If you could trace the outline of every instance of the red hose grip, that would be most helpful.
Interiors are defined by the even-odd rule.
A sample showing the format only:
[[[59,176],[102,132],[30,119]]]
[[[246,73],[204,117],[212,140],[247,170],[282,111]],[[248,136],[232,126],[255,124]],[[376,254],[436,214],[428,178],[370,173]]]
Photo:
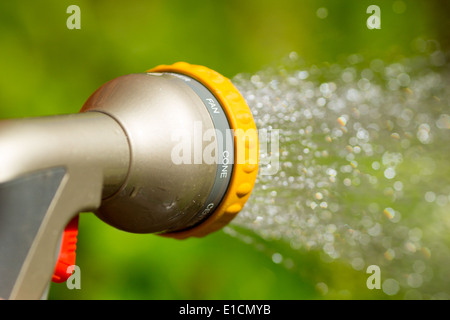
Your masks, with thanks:
[[[68,224],[65,229],[63,233],[59,255],[52,278],[52,281],[56,283],[61,283],[66,281],[70,277],[71,273],[67,273],[67,268],[72,265],[75,265],[76,255],[76,248],[78,229],[79,216],[77,214]]]

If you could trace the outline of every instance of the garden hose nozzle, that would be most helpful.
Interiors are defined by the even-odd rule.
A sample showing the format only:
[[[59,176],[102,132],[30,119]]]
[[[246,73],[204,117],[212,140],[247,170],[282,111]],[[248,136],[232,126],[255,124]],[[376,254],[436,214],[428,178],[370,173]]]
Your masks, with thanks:
[[[121,230],[136,233],[154,233],[173,238],[201,237],[221,228],[232,220],[243,207],[253,189],[258,169],[258,141],[256,127],[250,110],[242,96],[228,79],[208,68],[180,62],[169,66],[159,66],[144,73],[121,76],[106,83],[90,96],[78,114],[15,120],[2,120],[0,124],[0,298],[35,299],[41,297],[55,270],[53,281],[63,281],[65,268],[74,262],[78,213],[92,211],[105,222]],[[59,260],[55,269],[55,253],[59,251]]]

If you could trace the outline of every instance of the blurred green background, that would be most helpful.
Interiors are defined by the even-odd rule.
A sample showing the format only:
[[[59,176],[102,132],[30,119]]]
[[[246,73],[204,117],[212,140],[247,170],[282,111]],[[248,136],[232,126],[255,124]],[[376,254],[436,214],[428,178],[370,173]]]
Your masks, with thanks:
[[[144,71],[156,65],[183,61],[205,65],[229,77],[241,72],[255,72],[266,66],[280,61],[294,50],[309,64],[339,61],[350,54],[359,53],[370,59],[375,58],[391,61],[415,53],[414,40],[418,38],[439,40],[444,50],[450,47],[449,1],[315,0],[233,0],[85,1],[0,1],[0,118],[76,113],[92,92],[105,82],[120,75]],[[63,284],[52,284],[49,299],[345,299],[388,298],[379,290],[368,290],[365,285],[366,275],[338,262],[324,263],[316,253],[299,253],[291,265],[272,263],[272,253],[287,250],[279,244],[265,243],[255,247],[220,232],[201,239],[178,241],[151,235],[135,235],[116,230],[102,222],[93,215],[87,213],[81,215],[77,262],[81,269],[81,290],[70,290]],[[81,30],[68,30],[66,8],[73,3],[81,7]],[[381,30],[368,30],[366,8],[373,3],[381,7]],[[327,283],[327,296],[322,296],[324,289],[320,283]]]

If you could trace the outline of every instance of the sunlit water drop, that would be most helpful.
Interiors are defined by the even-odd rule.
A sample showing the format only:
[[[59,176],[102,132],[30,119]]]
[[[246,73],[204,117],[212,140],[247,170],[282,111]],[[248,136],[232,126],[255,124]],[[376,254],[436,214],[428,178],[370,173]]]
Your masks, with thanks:
[[[448,63],[434,63],[434,53],[387,64],[380,60],[366,61],[360,55],[356,64],[352,58],[348,65],[306,66],[296,63],[298,56],[292,53],[285,65],[260,71],[253,75],[240,74],[232,80],[246,99],[252,111],[258,129],[279,130],[279,151],[273,150],[279,157],[279,170],[273,175],[259,175],[250,199],[227,232],[232,235],[238,235],[238,229],[247,229],[267,241],[281,241],[290,246],[294,252],[319,251],[326,259],[347,261],[355,270],[364,270],[371,264],[379,265],[383,273],[383,291],[390,296],[405,291],[404,297],[427,298],[439,297],[450,298],[450,130],[450,75]],[[271,256],[275,263],[283,263],[282,254],[276,253]],[[321,292],[329,291],[327,285],[320,283]],[[262,163],[259,171],[274,164]],[[267,159],[267,154],[261,154],[261,158]]]

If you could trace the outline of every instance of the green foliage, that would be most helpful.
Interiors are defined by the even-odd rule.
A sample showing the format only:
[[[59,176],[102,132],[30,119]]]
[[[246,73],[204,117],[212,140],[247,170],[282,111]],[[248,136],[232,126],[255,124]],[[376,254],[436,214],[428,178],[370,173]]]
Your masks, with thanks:
[[[350,1],[246,0],[214,1],[171,0],[147,1],[85,1],[50,0],[46,1],[0,1],[0,118],[76,113],[94,90],[107,81],[120,75],[144,71],[156,65],[184,61],[208,66],[230,77],[240,72],[253,72],[280,60],[294,50],[308,63],[338,62],[352,53],[360,53],[372,58],[390,60],[409,55],[413,50],[414,38],[437,39],[447,47],[449,27],[444,27],[449,4],[444,1],[402,1],[406,9],[401,13],[394,12],[393,1],[354,0]],[[68,290],[65,284],[52,285],[50,299],[320,299],[323,291],[318,283],[328,283],[328,298],[389,298],[379,292],[372,292],[365,287],[366,274],[339,262],[325,263],[317,253],[300,252],[295,255],[282,245],[258,240],[250,245],[220,232],[202,239],[177,241],[152,235],[137,235],[121,232],[103,223],[92,214],[86,213],[81,216],[77,263],[81,269],[81,290]],[[370,4],[378,4],[381,9],[382,30],[368,30],[365,24],[368,15],[365,11]],[[77,4],[81,9],[81,30],[70,30],[66,28],[67,6]],[[291,255],[292,263],[273,263],[271,255],[278,251],[286,257]],[[316,13],[321,6],[327,8],[327,17],[321,20]]]

